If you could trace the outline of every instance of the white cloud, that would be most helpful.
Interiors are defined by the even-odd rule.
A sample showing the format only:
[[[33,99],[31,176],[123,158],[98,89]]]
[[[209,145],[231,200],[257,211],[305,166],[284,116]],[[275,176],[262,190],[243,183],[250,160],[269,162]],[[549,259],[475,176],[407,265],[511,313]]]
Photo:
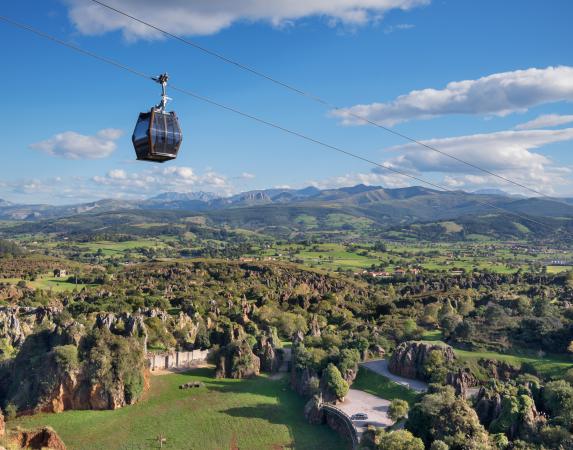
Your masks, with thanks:
[[[386,34],[390,34],[396,31],[401,31],[415,28],[415,25],[406,23],[403,24],[400,24],[387,26],[384,30],[385,35]]]
[[[572,168],[561,165],[544,155],[533,150],[553,143],[573,140],[573,128],[559,130],[544,130],[510,131],[426,140],[422,142],[509,179],[547,194],[573,195]],[[462,164],[440,154],[423,148],[415,143],[388,148],[387,153],[401,153],[379,163],[405,173],[449,188],[470,190],[478,188],[495,187],[509,192],[532,196],[536,195],[505,181]],[[358,184],[377,185],[392,188],[420,185],[433,188],[417,180],[376,167],[367,173],[351,173],[318,181],[311,181],[311,185],[321,188],[328,188],[350,186]]]
[[[545,115],[542,115],[532,120],[516,126],[515,128],[519,130],[546,128],[553,127],[566,124],[573,123],[573,115],[568,115],[549,114]]]
[[[422,142],[451,155],[535,189],[550,193],[555,191],[556,187],[571,184],[569,177],[571,170],[556,163],[546,156],[532,150],[554,143],[573,140],[573,128],[558,130],[539,130],[507,131],[428,140]],[[443,180],[451,186],[487,185],[494,186],[501,186],[511,191],[516,191],[516,187],[495,177],[485,174],[453,160],[441,154],[422,148],[414,143],[389,148],[388,150],[402,154],[388,160],[386,164],[404,171],[419,173],[436,173],[447,174]],[[376,173],[383,169],[375,169]],[[522,195],[529,192],[521,191]]]
[[[186,192],[202,190],[224,194],[232,193],[233,189],[226,176],[210,170],[202,174],[197,174],[191,167],[181,166],[171,166],[167,167],[157,167],[137,172],[127,172],[122,169],[114,169],[104,176],[96,176],[91,179],[93,183],[105,192],[105,195],[113,196],[119,194],[136,198],[140,198],[166,191]]]
[[[126,179],[127,177],[127,173],[122,169],[113,169],[108,173],[108,177],[111,179]]]
[[[215,33],[239,21],[266,22],[278,27],[290,25],[295,21],[306,17],[315,16],[324,17],[330,25],[340,23],[354,25],[360,25],[379,20],[383,14],[392,9],[408,10],[420,6],[429,4],[431,0],[246,0],[164,0],[159,2],[151,0],[107,0],[110,5],[134,15],[157,26],[165,28],[173,33],[189,35],[206,35]],[[152,29],[91,2],[83,0],[65,0],[69,7],[69,17],[79,31],[84,34],[96,35],[120,29],[128,40],[162,38],[161,34]]]
[[[240,178],[246,180],[251,180],[256,178],[257,177],[253,174],[248,172],[243,172],[242,174],[241,172]]]
[[[83,135],[73,131],[68,131],[57,134],[46,140],[28,146],[32,149],[41,151],[51,156],[69,159],[99,159],[108,157],[116,150],[117,146],[115,141],[121,136],[123,132],[117,129],[103,129],[93,136]]]
[[[429,89],[416,90],[401,96],[390,102],[382,103],[361,104],[345,109],[331,111],[332,116],[340,118],[344,125],[365,125],[364,121],[352,117],[349,113],[361,116],[388,126],[416,119],[426,119],[444,115],[459,114],[475,114],[504,116],[514,112],[523,112],[536,105],[564,101],[573,101],[573,67],[560,66],[541,69],[534,68],[494,74],[474,80],[450,82],[444,89]]]
[[[309,184],[320,189],[327,189],[354,186],[360,184],[371,186],[376,186],[380,185],[389,188],[398,188],[410,186],[412,185],[412,180],[401,175],[389,172],[381,173],[382,169],[379,171],[372,171],[368,173],[351,173],[340,176],[331,177],[323,180],[314,181],[310,181]]]

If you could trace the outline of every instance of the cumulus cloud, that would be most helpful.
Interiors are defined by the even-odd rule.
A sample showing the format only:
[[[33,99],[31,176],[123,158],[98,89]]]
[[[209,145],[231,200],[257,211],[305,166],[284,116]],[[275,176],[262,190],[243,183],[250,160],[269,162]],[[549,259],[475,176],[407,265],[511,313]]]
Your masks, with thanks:
[[[573,115],[568,115],[548,114],[546,115],[542,115],[532,120],[516,126],[515,128],[519,130],[535,129],[542,128],[548,128],[566,124],[573,123]]]
[[[349,108],[331,111],[331,115],[340,119],[344,125],[362,125],[367,124],[350,114],[358,115],[388,126],[416,119],[427,119],[450,114],[491,115],[503,116],[516,112],[523,112],[536,105],[564,101],[573,101],[573,67],[559,66],[542,69],[534,68],[494,74],[474,80],[457,81],[448,83],[444,89],[435,89],[431,88],[412,91],[389,102],[381,103],[360,104]]]
[[[85,135],[72,131],[68,131],[57,134],[50,138],[30,145],[31,149],[41,151],[51,156],[69,159],[99,159],[109,157],[117,148],[116,142],[123,134],[122,130],[109,128],[101,130],[93,136]]]
[[[196,173],[191,167],[183,166],[170,166],[166,167],[157,167],[137,172],[127,172],[122,169],[115,169],[110,171],[104,176],[94,176],[91,181],[97,186],[105,188],[105,192],[111,194],[120,193],[124,196],[131,196],[135,198],[143,197],[166,191],[188,192],[194,190],[205,190],[225,194],[230,193],[233,189],[226,176],[210,170],[200,174]]]
[[[573,140],[573,128],[558,130],[540,130],[506,131],[427,140],[423,143],[488,170],[532,187],[549,193],[554,192],[557,186],[571,184],[569,177],[571,172],[569,168],[561,166],[546,156],[533,150],[554,143]],[[399,155],[388,160],[386,164],[401,170],[419,173],[439,173],[446,174],[445,181],[451,186],[488,185],[503,186],[510,190],[515,190],[515,187],[495,177],[477,171],[441,154],[421,148],[414,143],[388,148],[392,152],[399,152]],[[374,169],[381,173],[383,169]]]
[[[564,194],[569,195],[573,194],[572,169],[559,164],[548,157],[534,150],[553,143],[573,140],[573,128],[559,130],[540,130],[508,131],[426,140],[422,142],[495,173],[547,194]],[[493,187],[500,188],[508,192],[532,195],[532,193],[519,188],[496,177],[471,168],[440,154],[422,148],[414,144],[390,147],[386,152],[399,154],[381,161],[382,165],[396,169],[402,172],[449,188],[470,190],[478,188]],[[372,185],[380,185],[390,188],[394,188],[425,184],[406,176],[389,172],[379,166],[366,173],[351,173],[318,181],[311,181],[311,185],[321,188],[328,188],[348,186],[359,184]]]
[[[372,171],[368,173],[351,173],[340,176],[331,177],[321,180],[314,180],[309,182],[310,185],[321,189],[328,189],[352,186],[360,184],[371,186],[383,186],[389,188],[398,188],[410,186],[413,184],[411,179],[398,174],[388,172],[384,173],[380,172],[384,169],[380,169],[380,171]]]
[[[280,27],[306,17],[315,16],[324,17],[330,25],[339,23],[355,25],[362,25],[378,20],[388,11],[394,9],[406,10],[428,4],[432,0],[243,0],[166,0],[159,2],[151,0],[107,0],[109,4],[177,34],[194,35],[207,35],[215,33],[239,21],[264,22]],[[100,6],[84,0],[65,0],[69,7],[69,17],[77,29],[83,34],[94,35],[120,30],[128,40],[162,38],[161,34],[150,28]]]

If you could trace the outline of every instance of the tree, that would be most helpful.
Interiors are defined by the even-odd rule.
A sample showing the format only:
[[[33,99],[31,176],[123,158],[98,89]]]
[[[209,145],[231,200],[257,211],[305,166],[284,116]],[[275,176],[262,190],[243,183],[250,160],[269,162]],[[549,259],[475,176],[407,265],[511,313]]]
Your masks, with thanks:
[[[339,369],[333,364],[330,362],[325,370],[325,381],[328,388],[333,392],[337,399],[343,399],[346,395],[348,393],[349,387],[348,383],[344,380]]]
[[[431,450],[449,450],[449,446],[444,442],[441,440],[436,440],[431,444],[430,449]]]
[[[424,450],[424,445],[422,440],[414,436],[411,432],[404,430],[399,430],[391,432],[386,432],[376,437],[378,442],[377,449],[380,450]]]
[[[388,410],[388,416],[395,422],[400,420],[406,418],[409,410],[409,406],[407,402],[403,400],[399,399],[394,399],[391,403]]]
[[[450,386],[440,386],[432,385],[430,391],[410,410],[406,424],[406,429],[418,436],[428,445],[435,440],[442,440],[453,450],[491,450],[488,434],[480,423],[475,411],[463,398],[455,396],[455,390]]]
[[[563,380],[557,380],[546,384],[543,394],[543,398],[546,406],[549,411],[556,420],[556,422],[567,428],[570,428],[573,422],[573,386]]]

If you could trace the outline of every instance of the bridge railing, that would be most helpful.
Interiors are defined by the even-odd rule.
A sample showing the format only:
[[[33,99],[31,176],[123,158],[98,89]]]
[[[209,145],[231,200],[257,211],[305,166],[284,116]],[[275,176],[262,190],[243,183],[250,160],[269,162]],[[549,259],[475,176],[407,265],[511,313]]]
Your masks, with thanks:
[[[328,413],[331,413],[340,418],[346,425],[351,442],[353,450],[357,449],[359,445],[358,433],[356,428],[350,417],[343,411],[335,406],[327,403],[323,403],[321,407],[324,410]]]

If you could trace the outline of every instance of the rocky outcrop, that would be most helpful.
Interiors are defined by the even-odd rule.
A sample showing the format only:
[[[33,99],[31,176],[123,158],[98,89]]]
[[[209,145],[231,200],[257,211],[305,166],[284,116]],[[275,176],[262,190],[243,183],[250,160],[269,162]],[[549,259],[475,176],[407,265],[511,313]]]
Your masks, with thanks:
[[[491,423],[494,420],[501,414],[501,406],[502,400],[501,395],[497,392],[492,392],[484,387],[481,387],[476,398],[475,410],[481,423],[487,428]]]
[[[300,369],[296,369],[293,364],[291,371],[291,385],[292,389],[302,396],[307,397],[312,395],[316,393],[316,391],[319,386],[319,378],[317,373],[312,370],[308,368]]]
[[[377,344],[369,348],[368,352],[370,357],[375,358],[382,358],[384,357],[386,353],[385,349],[381,346]]]
[[[468,368],[465,369],[459,369],[455,372],[449,372],[446,376],[446,384],[453,386],[457,394],[467,398],[468,391],[469,389],[478,385],[478,381]]]
[[[0,437],[3,437],[5,434],[5,420],[3,415],[1,411],[0,412]]]
[[[260,358],[260,367],[262,371],[272,373],[277,372],[281,366],[282,362],[282,353],[277,350],[278,342],[275,342],[275,338],[269,334],[264,334],[259,337],[254,349],[255,354]]]
[[[54,328],[54,318],[61,312],[61,308],[47,307],[0,307],[0,359],[13,356],[4,354],[9,349],[17,350],[22,346],[26,337],[34,332],[37,327]]]
[[[442,354],[444,363],[447,365],[455,362],[455,355],[452,347],[445,345],[414,341],[408,341],[398,345],[392,355],[389,362],[388,368],[393,374],[409,378],[424,380],[426,379],[425,369],[425,365],[432,351],[438,351]]]
[[[55,431],[50,427],[45,427],[34,431],[21,431],[23,430],[13,432],[9,438],[12,442],[21,448],[26,449],[43,450],[41,449],[54,450],[66,450],[66,446]]]
[[[226,378],[241,379],[259,375],[260,371],[260,358],[254,354],[247,342],[243,340],[234,342],[222,347],[217,358],[216,378]]]
[[[474,408],[481,423],[492,433],[504,433],[511,439],[528,439],[535,435],[541,426],[546,422],[546,418],[537,410],[534,400],[525,387],[505,386],[498,383],[492,386],[480,388]]]
[[[481,359],[478,362],[479,365],[484,368],[489,378],[501,381],[508,381],[515,380],[520,373],[520,369],[503,360]]]
[[[60,412],[73,409],[116,409],[135,402],[139,399],[144,389],[144,374],[145,360],[141,338],[118,336],[103,328],[96,328],[78,339],[77,333],[81,332],[82,327],[72,321],[67,325],[58,324],[53,330],[45,329],[28,336],[14,359],[0,366],[0,395],[4,403],[13,403],[20,414],[42,412]]]
[[[325,423],[325,414],[322,408],[322,402],[318,396],[313,396],[305,405],[304,410],[304,414],[305,418],[310,424],[319,425]]]

